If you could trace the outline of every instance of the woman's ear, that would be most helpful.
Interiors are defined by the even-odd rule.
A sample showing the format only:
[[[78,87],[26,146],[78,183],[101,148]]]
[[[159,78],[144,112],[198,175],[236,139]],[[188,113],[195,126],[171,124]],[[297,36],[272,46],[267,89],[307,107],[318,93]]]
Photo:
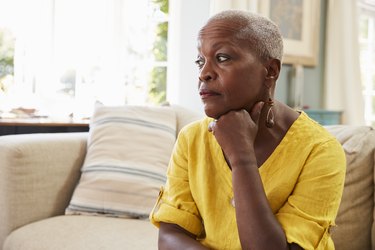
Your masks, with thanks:
[[[272,79],[277,80],[279,76],[281,68],[281,64],[280,60],[276,59],[271,59],[267,62],[266,71],[266,78],[267,80]]]

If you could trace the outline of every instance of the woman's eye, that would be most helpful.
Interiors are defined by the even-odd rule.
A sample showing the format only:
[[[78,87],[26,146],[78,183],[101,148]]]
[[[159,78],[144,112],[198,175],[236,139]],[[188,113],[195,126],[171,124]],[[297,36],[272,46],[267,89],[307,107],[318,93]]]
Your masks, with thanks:
[[[217,58],[218,62],[224,62],[228,60],[230,58],[228,56],[222,55],[218,55]]]
[[[199,68],[202,68],[204,66],[204,62],[203,59],[200,58],[196,60],[195,63]]]

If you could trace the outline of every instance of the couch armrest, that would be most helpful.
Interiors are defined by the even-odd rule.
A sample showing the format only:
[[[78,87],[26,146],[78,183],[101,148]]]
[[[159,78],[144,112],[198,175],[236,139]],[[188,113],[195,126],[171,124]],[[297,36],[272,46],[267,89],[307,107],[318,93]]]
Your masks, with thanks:
[[[83,162],[86,152],[87,133],[55,133],[53,134],[29,134],[0,136],[0,246],[2,246],[4,239],[14,229],[34,221],[64,213],[76,184],[80,176],[80,168]]]

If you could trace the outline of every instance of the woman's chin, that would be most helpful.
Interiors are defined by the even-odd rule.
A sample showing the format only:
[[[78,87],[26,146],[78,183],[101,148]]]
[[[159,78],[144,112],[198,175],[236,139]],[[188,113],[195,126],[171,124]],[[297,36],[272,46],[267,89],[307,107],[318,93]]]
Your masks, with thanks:
[[[204,109],[206,116],[216,119],[217,119],[224,113],[217,110],[211,109],[206,106],[205,105]]]

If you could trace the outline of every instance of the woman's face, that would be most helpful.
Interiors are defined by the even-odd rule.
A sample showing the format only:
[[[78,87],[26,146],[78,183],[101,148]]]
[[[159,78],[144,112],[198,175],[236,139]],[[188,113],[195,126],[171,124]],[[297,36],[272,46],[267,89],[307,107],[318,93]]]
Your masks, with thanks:
[[[251,52],[251,45],[242,40],[235,39],[233,28],[234,24],[220,21],[213,21],[207,25],[200,31],[198,39],[198,57],[196,62],[199,68],[199,93],[204,105],[206,115],[210,117],[217,118],[226,113],[232,110],[247,109],[249,112],[255,103],[268,98],[269,89],[264,85],[264,81],[267,71],[265,67],[254,53]]]

